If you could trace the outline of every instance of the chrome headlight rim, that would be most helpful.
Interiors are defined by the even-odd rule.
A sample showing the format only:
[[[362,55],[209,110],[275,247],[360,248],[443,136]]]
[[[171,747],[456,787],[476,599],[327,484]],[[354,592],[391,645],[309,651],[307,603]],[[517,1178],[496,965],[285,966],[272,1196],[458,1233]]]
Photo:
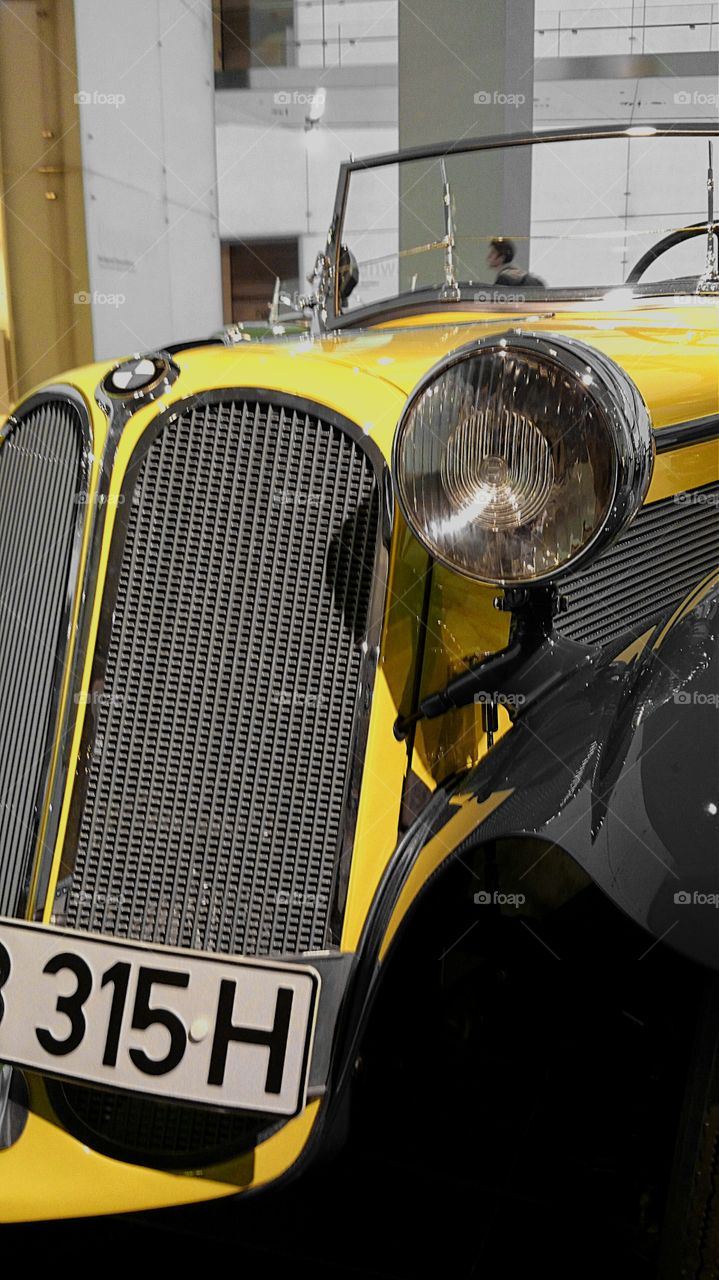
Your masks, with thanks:
[[[400,415],[393,442],[391,468],[398,505],[407,526],[434,561],[469,580],[496,588],[528,587],[556,582],[588,564],[610,545],[631,522],[646,498],[652,475],[656,449],[649,409],[632,379],[613,359],[585,342],[559,334],[512,328],[479,337],[457,348],[434,364],[413,388]],[[524,577],[492,577],[471,571],[438,549],[411,511],[402,485],[400,460],[405,436],[418,404],[428,389],[457,365],[499,351],[509,350],[551,363],[583,385],[604,420],[613,456],[613,490],[604,518],[584,544],[565,561],[543,573]]]

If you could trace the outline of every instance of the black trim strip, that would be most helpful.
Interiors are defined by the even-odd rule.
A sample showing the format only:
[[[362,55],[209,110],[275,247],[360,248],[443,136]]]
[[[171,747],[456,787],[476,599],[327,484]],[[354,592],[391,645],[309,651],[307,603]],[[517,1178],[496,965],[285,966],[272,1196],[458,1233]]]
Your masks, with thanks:
[[[207,346],[222,346],[226,345],[221,337],[205,337],[196,339],[189,339],[162,346],[161,351],[171,356],[181,353],[184,351]]]
[[[719,414],[709,416],[663,428],[654,430],[656,452],[661,453],[703,442],[719,437]]]

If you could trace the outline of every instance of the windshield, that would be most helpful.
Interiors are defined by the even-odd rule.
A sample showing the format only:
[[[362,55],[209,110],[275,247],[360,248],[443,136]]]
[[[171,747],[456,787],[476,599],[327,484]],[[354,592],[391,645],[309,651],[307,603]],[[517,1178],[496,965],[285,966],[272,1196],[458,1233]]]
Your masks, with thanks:
[[[444,158],[432,156],[350,168],[341,232],[340,274],[343,311],[347,312],[427,289],[465,300],[518,302],[551,296],[557,291],[581,294],[633,284],[656,286],[652,292],[674,291],[678,281],[696,283],[707,264],[707,189],[709,141],[713,137],[718,167],[717,130],[683,136],[630,136],[537,140],[525,144],[453,152]]]

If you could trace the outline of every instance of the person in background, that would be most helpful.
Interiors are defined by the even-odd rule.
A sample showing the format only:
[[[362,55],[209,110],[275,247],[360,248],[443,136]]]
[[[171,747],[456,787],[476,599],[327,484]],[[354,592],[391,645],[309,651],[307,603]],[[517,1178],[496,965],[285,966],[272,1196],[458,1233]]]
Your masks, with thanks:
[[[516,266],[512,265],[516,250],[514,242],[510,239],[502,237],[496,237],[491,240],[486,260],[488,267],[498,272],[495,281],[495,285],[526,285],[543,287],[545,282],[540,278],[522,270]]]

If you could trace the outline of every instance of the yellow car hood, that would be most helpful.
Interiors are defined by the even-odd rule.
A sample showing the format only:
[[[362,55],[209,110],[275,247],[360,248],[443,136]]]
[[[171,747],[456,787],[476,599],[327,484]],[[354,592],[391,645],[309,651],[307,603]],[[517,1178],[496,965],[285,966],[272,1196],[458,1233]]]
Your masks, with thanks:
[[[431,367],[456,348],[480,338],[514,328],[540,333],[560,333],[584,342],[607,354],[629,374],[646,400],[657,428],[719,413],[719,302],[698,297],[672,307],[643,306],[632,310],[599,308],[532,313],[509,312],[498,314],[455,313],[450,324],[445,315],[428,315],[376,328],[333,334],[310,343],[291,339],[289,350],[323,356],[390,382],[406,396]]]
[[[515,329],[536,333],[559,334],[582,341],[611,357],[632,378],[648,405],[656,429],[719,414],[719,302],[709,297],[688,297],[671,306],[651,302],[631,309],[573,304],[561,310],[484,312],[429,313],[364,329],[347,329],[312,338],[307,334],[261,339],[232,346],[210,345],[183,347],[174,357],[181,375],[167,394],[137,415],[143,424],[173,402],[215,387],[254,387],[280,391],[326,405],[361,425],[389,459],[396,424],[406,397],[430,369],[457,348],[485,337]],[[112,363],[104,360],[53,379],[53,383],[71,382],[92,402],[96,387]]]

